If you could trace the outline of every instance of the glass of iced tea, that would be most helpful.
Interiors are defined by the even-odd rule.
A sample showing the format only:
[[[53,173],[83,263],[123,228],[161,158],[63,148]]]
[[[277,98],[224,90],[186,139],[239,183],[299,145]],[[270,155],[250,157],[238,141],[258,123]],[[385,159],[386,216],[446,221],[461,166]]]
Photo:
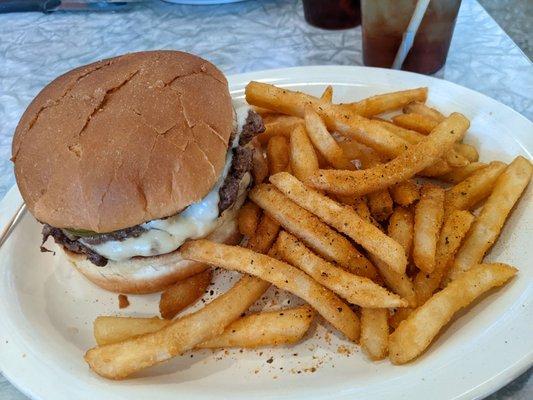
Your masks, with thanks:
[[[416,5],[417,0],[361,0],[363,50],[363,60],[365,65],[370,66],[391,68],[399,47]],[[413,45],[402,65],[402,69],[427,74],[434,74],[445,64],[461,0],[431,0],[417,32]]]
[[[360,6],[360,0],[303,0],[303,6],[305,18],[308,23],[314,26],[326,29],[345,29],[355,27],[361,23]]]

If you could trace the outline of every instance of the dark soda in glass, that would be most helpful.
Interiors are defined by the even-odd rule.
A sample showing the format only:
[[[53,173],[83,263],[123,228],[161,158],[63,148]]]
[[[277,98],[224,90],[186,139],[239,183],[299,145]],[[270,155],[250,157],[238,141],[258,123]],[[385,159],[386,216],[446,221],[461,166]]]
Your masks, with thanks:
[[[355,27],[361,23],[360,4],[360,0],[303,0],[303,5],[305,18],[308,23],[319,28],[330,29],[345,29]]]
[[[361,6],[362,18],[363,56],[364,64],[368,66],[391,68],[404,33],[408,25],[416,4],[416,0],[362,0]],[[461,0],[431,0],[417,33],[412,47],[403,64],[401,69],[426,74],[431,74],[436,72],[445,64]]]

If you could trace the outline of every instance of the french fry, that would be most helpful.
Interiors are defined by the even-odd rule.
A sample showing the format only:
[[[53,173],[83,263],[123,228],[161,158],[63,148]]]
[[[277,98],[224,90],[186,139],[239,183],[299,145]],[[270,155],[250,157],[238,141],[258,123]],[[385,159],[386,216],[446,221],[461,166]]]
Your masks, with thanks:
[[[479,159],[479,154],[476,148],[472,145],[467,144],[463,143],[456,143],[454,146],[454,150],[458,153],[460,154],[471,162],[477,162]]]
[[[361,308],[361,334],[360,343],[363,350],[371,360],[379,360],[383,359],[387,356],[388,350],[389,324],[388,326],[388,309],[370,308]]]
[[[424,135],[416,131],[400,127],[388,121],[377,120],[376,123],[385,128],[410,144],[415,144],[424,139],[426,135]],[[469,160],[461,154],[456,148],[462,145],[461,143],[454,143],[453,149],[451,149],[444,154],[442,161],[444,161],[451,167],[461,167],[469,164]],[[434,176],[438,176],[434,170],[436,166],[432,168],[430,166],[425,173]],[[444,168],[441,165],[439,169]]]
[[[329,227],[317,217],[287,198],[272,185],[258,185],[249,194],[250,199],[262,208],[288,231],[296,236],[317,253],[328,260],[337,262],[341,266],[350,272],[373,279],[377,278],[377,272],[375,268],[346,238]]]
[[[407,301],[403,300],[399,296],[388,291],[369,279],[352,274],[324,260],[305,247],[298,239],[286,232],[281,232],[275,245],[277,250],[284,261],[299,268],[325,287],[331,290],[350,303],[364,307],[380,308],[399,307],[407,306]]]
[[[426,135],[430,133],[442,120],[438,121],[430,117],[424,115],[413,113],[407,114],[401,114],[396,116],[392,118],[394,124],[407,129],[413,130]]]
[[[426,102],[428,89],[423,87],[419,88],[402,91],[387,93],[370,97],[355,103],[344,104],[345,107],[362,116],[369,117],[402,108],[406,105],[414,101]]]
[[[274,136],[283,136],[288,138],[293,129],[299,126],[303,125],[303,119],[296,117],[283,115],[269,121],[265,122],[265,131],[257,136],[257,139],[260,143],[265,144]]]
[[[400,245],[371,224],[361,219],[352,208],[342,205],[322,194],[305,186],[304,184],[288,173],[280,173],[270,177],[270,181],[289,198],[300,206],[316,215],[329,225],[348,236],[372,254],[386,263],[396,272],[404,273],[407,261],[403,248]]]
[[[96,342],[100,346],[120,342],[126,340],[149,333],[158,331],[170,324],[171,320],[161,319],[157,317],[149,318],[115,317],[117,316],[100,316],[95,319],[93,326],[93,332]]]
[[[382,226],[377,222],[371,214],[370,210],[368,206],[366,197],[353,198],[345,196],[338,195],[337,197],[341,203],[346,204],[351,206],[362,219],[371,224],[377,227],[378,229],[383,230]]]
[[[456,184],[462,181],[470,176],[474,173],[478,171],[487,166],[487,164],[479,162],[473,162],[468,165],[464,167],[458,168],[453,168],[450,172],[445,174],[438,177],[438,179],[443,181]]]
[[[278,172],[287,170],[288,165],[290,160],[289,147],[287,138],[280,136],[274,136],[268,141],[267,150],[267,158],[269,170],[269,174],[272,175]]]
[[[269,84],[251,81],[245,89],[246,99],[249,104],[263,106],[287,114],[303,118],[305,114],[305,108],[310,105],[320,116],[331,131],[337,131],[345,136],[355,139],[383,154],[394,156],[402,152],[407,143],[372,121],[360,116],[354,112],[347,110],[345,106],[328,103],[307,94],[273,86]]]
[[[444,189],[433,185],[423,185],[421,191],[421,197],[415,208],[413,247],[413,260],[416,266],[422,271],[429,273],[433,271],[435,267],[435,261],[436,247],[439,234],[443,222],[444,210],[444,198],[445,194]]]
[[[332,103],[333,95],[333,89],[331,85],[328,85],[325,89],[323,93],[320,98],[323,101],[330,103]]]
[[[362,166],[366,166],[364,167],[367,168],[373,165],[383,162],[382,157],[376,152],[372,149],[352,139],[348,139],[342,136],[342,140],[336,141],[343,151],[346,157],[350,160],[358,160]]]
[[[273,311],[256,313],[245,316],[237,320],[228,326],[221,335],[212,338],[199,344],[196,348],[254,348],[266,346],[277,346],[293,344],[301,340],[309,328],[314,317],[315,312],[310,306],[305,305],[299,307],[284,309]]]
[[[411,308],[400,308],[395,310],[394,314],[390,315],[388,319],[388,323],[390,327],[394,330],[399,326],[401,322],[407,318],[414,310],[415,308],[409,307]]]
[[[310,139],[315,147],[324,157],[331,166],[338,169],[355,169],[355,168],[344,154],[342,149],[328,131],[324,123],[318,114],[312,109],[312,108],[308,107],[305,110],[305,114],[304,118],[305,122],[306,130]]]
[[[211,282],[212,276],[212,270],[209,268],[204,271],[178,282],[164,290],[161,295],[159,305],[159,310],[162,318],[167,319],[172,319],[182,310],[200,299]]]
[[[425,116],[434,120],[437,122],[440,122],[445,119],[445,116],[440,112],[434,108],[428,106],[422,102],[418,101],[413,101],[415,102],[410,103],[403,108],[403,113],[408,114],[413,113]]]
[[[264,120],[269,117],[273,115],[280,115],[276,112],[265,108],[259,107],[252,107],[253,111],[254,111],[262,117],[263,119]]]
[[[393,201],[387,189],[386,189],[368,194],[368,205],[372,216],[378,221],[386,221],[393,212]]]
[[[480,264],[463,273],[454,281],[441,291],[433,296],[408,316],[389,337],[389,357],[393,364],[404,364],[419,356],[429,345],[442,328],[448,323],[456,312],[467,306],[484,293],[493,288],[502,285],[515,275],[517,270],[510,266],[503,264]]]
[[[446,191],[445,200],[445,213],[448,214],[454,210],[470,210],[481,201],[490,195],[498,177],[502,174],[506,167],[506,163],[495,161],[490,163],[487,167],[476,172],[461,182]]]
[[[269,174],[268,165],[267,161],[263,153],[263,151],[260,145],[254,146],[252,157],[252,175],[255,185],[263,182]],[[255,140],[253,142],[255,145]]]
[[[252,348],[263,346],[276,346],[295,343],[303,337],[308,329],[314,317],[314,310],[308,305],[304,306],[267,312],[254,313],[238,319],[226,327],[222,334],[197,345],[195,348],[212,348],[229,347]],[[97,344],[101,346],[126,340],[149,333],[156,332],[171,323],[171,321],[157,318],[142,318],[99,316],[94,323],[94,334]]]
[[[389,191],[394,202],[400,205],[405,207],[410,205],[416,201],[420,198],[420,191],[418,186],[416,182],[410,179],[391,186]]]
[[[173,321],[161,330],[117,343],[100,346],[88,350],[85,355],[85,360],[93,371],[103,377],[111,379],[123,379],[136,372],[169,359],[195,347],[196,345],[222,333],[227,326],[234,321],[258,299],[271,284],[260,279],[245,275],[232,288],[199,310],[182,318]]]
[[[359,319],[348,306],[335,294],[322,286],[299,269],[270,257],[236,246],[230,246],[203,240],[186,242],[180,249],[184,258],[215,265],[231,270],[238,271],[256,276],[294,294],[307,302],[329,322],[351,340],[356,341],[359,336]]]
[[[248,243],[247,247],[257,252],[263,253],[267,252],[275,241],[280,230],[280,226],[278,222],[274,220],[269,216],[265,214],[263,214],[255,233],[250,239]]]
[[[397,207],[394,211],[390,218],[387,232],[390,237],[402,245],[408,258],[411,253],[414,233],[414,216],[411,209],[401,207]]]
[[[423,140],[416,144],[411,146],[392,161],[365,170],[353,171],[329,170],[320,170],[309,178],[308,182],[316,188],[339,194],[359,196],[378,190],[384,189],[410,178],[435,162],[452,146],[455,141],[461,139],[469,126],[468,120],[460,114],[454,113],[446,119],[429,135]]]
[[[415,291],[417,298],[417,304],[420,305],[424,304],[438,288],[443,278],[447,273],[449,266],[474,220],[474,216],[467,211],[459,211],[455,210],[445,220],[439,238],[436,249],[436,257],[435,269],[430,273],[419,271],[414,280]]]
[[[240,208],[238,215],[238,224],[239,232],[243,235],[248,237],[252,237],[257,229],[259,222],[261,214],[261,209],[253,202],[248,201]]]
[[[518,156],[513,161],[498,178],[491,194],[485,203],[478,217],[474,223],[465,241],[456,256],[449,273],[449,279],[453,280],[458,277],[461,273],[467,270],[481,261],[488,250],[496,241],[510,212],[531,179],[533,168],[530,162],[522,156]]]
[[[290,164],[293,172],[296,177],[301,180],[304,180],[313,173],[319,169],[319,165],[317,156],[313,146],[303,126],[298,126],[291,132],[290,139]]]

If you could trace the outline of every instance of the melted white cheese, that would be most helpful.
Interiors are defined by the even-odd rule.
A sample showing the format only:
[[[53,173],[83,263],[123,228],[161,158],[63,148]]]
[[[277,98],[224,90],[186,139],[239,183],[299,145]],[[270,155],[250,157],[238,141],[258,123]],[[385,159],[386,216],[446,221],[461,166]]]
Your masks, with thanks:
[[[246,197],[246,190],[252,177],[247,173],[240,182],[239,193],[234,205],[219,216],[218,204],[220,199],[219,192],[232,164],[233,152],[229,150],[221,176],[214,187],[200,202],[192,204],[179,214],[165,219],[153,220],[141,225],[147,230],[137,237],[131,237],[121,241],[110,240],[97,245],[92,245],[79,240],[85,245],[94,251],[110,260],[121,261],[137,256],[153,256],[172,252],[181,246],[186,240],[205,237],[224,223],[228,217],[234,218],[235,211],[241,207]],[[231,145],[232,150],[238,146],[239,139],[250,108],[246,105],[235,107],[235,123],[237,132]]]

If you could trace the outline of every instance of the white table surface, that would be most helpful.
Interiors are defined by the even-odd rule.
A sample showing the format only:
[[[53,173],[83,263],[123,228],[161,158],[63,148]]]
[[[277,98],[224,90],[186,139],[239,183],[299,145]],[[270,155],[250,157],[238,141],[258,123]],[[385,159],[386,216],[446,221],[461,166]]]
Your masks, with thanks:
[[[36,13],[0,14],[0,199],[15,182],[10,157],[12,135],[19,118],[31,100],[48,81],[76,66],[127,52],[150,49],[178,49],[198,54],[216,64],[227,74],[292,66],[336,64],[341,65],[362,65],[361,28],[339,31],[327,31],[311,27],[304,22],[301,2],[293,0],[264,0],[217,6],[178,6],[156,2],[139,5],[128,11],[113,13],[58,13],[46,15]],[[437,76],[484,93],[508,105],[529,118],[533,119],[533,64],[475,0],[464,0],[459,15],[447,63]],[[533,400],[532,369],[491,396],[491,400],[509,399],[516,400]],[[22,400],[26,398],[0,375],[0,400]]]

